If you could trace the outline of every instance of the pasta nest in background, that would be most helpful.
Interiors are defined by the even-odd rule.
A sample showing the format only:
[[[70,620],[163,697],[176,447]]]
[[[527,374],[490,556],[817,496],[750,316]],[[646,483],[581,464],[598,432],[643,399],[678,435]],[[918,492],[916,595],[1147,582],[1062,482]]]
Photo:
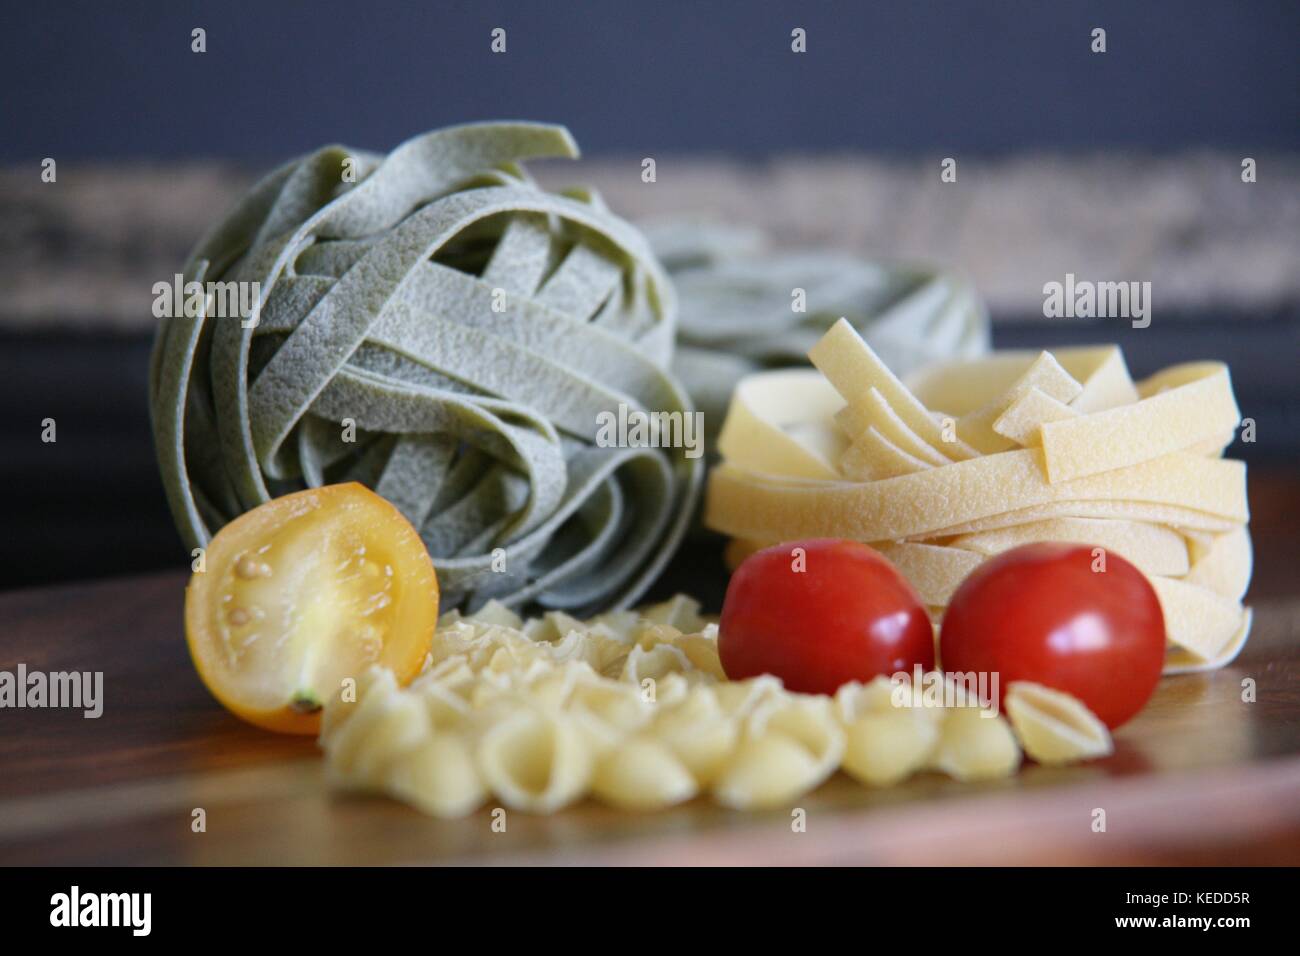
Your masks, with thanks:
[[[687,527],[702,465],[673,449],[598,447],[599,414],[619,409],[688,413],[691,402],[669,373],[677,308],[670,283],[640,234],[587,191],[545,192],[518,163],[530,157],[576,157],[576,145],[563,127],[532,124],[471,124],[420,135],[384,156],[332,146],[285,165],[262,180],[201,240],[184,273],[187,281],[259,283],[260,299],[252,317],[200,314],[164,318],[157,336],[150,376],[151,407],[161,471],[174,517],[189,547],[203,546],[224,523],[276,495],[336,481],[360,480],[397,505],[420,533],[434,559],[447,606],[501,601],[567,608],[620,607],[634,600],[655,577]]]
[[[1210,670],[1231,663],[1248,639],[1253,615],[1242,603],[1253,571],[1245,465],[1222,457],[1241,419],[1226,365],[1215,362],[1180,363],[1134,383],[1118,346],[1075,347],[1043,352],[996,352],[981,359],[940,363],[917,371],[904,384],[847,322],[839,322],[809,352],[815,368],[758,373],[738,385],[718,444],[724,462],[711,472],[704,523],[731,537],[727,556],[733,565],[765,545],[816,537],[844,537],[874,545],[906,576],[937,620],[962,581],[992,556],[1023,544],[1047,540],[1092,545],[1100,561],[1111,550],[1146,574],[1162,606],[1168,641],[1164,673]]]
[[[737,383],[751,372],[805,364],[807,352],[840,317],[846,319],[900,375],[939,360],[982,355],[990,346],[988,310],[969,282],[934,269],[866,260],[829,249],[768,250],[766,237],[756,230],[704,221],[665,219],[643,224],[650,244],[672,278],[679,297],[678,345],[672,367],[706,417],[711,445]]]

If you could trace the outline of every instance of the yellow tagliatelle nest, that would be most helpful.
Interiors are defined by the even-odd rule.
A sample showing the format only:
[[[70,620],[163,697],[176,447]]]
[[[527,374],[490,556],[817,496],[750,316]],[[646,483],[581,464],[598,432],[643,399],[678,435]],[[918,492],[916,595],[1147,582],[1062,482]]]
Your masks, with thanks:
[[[808,353],[817,369],[759,373],[737,387],[719,442],[724,462],[711,476],[704,522],[733,538],[728,554],[733,562],[760,547],[783,541],[825,536],[855,539],[875,546],[895,562],[937,616],[963,579],[990,556],[1031,541],[1064,541],[1092,544],[1126,558],[1147,574],[1163,606],[1169,644],[1165,673],[1221,667],[1237,656],[1250,630],[1250,611],[1241,604],[1252,571],[1244,464],[1220,457],[1240,420],[1226,365],[1212,361],[1177,365],[1134,384],[1116,346],[1059,349],[1052,353],[1009,352],[928,367],[904,385],[845,321],[839,322]]]
[[[617,611],[582,622],[558,611],[525,622],[496,602],[469,617],[452,612],[441,621],[423,672],[408,688],[399,687],[391,671],[374,667],[326,705],[321,737],[330,779],[338,787],[384,792],[438,817],[462,816],[485,804],[538,813],[552,812],[589,795],[620,808],[643,810],[673,805],[703,794],[738,809],[785,806],[839,770],[873,787],[893,785],[920,771],[935,770],[965,781],[1013,774],[1021,762],[1021,744],[1008,721],[931,673],[917,689],[882,676],[867,684],[846,684],[834,697],[788,693],[774,676],[727,682],[718,661],[716,625],[700,618],[696,602],[680,597],[642,612]],[[1030,697],[1022,715],[1035,747],[1059,763],[1109,752],[1106,730],[1074,699],[1059,693],[1046,704]]]

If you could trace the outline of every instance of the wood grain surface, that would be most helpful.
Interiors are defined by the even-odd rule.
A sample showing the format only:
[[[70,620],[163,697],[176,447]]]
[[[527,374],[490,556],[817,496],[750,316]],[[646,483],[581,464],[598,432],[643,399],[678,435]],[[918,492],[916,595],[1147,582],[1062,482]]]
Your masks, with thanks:
[[[0,717],[0,864],[151,864],[604,863],[608,864],[937,863],[1300,863],[1300,599],[1258,601],[1254,634],[1239,661],[1221,672],[1165,679],[1150,707],[1118,734],[1113,757],[1064,770],[1028,765],[1014,779],[973,786],[925,774],[893,790],[868,790],[840,776],[798,803],[807,812],[807,831],[794,834],[787,811],[742,815],[700,801],[663,813],[629,814],[586,803],[546,819],[510,812],[505,833],[493,832],[487,809],[461,821],[435,821],[384,798],[330,793],[312,740],[268,735],[229,716],[209,697],[190,666],[181,630],[184,574],[164,574],[0,595],[0,618],[6,629],[0,669],[103,670],[105,712],[96,720],[68,710],[5,710]],[[1107,811],[1107,832],[1092,832],[1096,808]],[[206,813],[206,833],[191,830],[194,809]],[[1256,682],[1257,700],[1242,700],[1245,678]]]

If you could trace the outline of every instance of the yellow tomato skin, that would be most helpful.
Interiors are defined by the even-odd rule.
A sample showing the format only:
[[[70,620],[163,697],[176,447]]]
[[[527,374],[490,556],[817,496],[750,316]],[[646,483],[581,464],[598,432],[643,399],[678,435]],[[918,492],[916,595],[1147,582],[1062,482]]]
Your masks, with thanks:
[[[309,489],[276,498],[242,515],[223,527],[207,546],[203,571],[194,572],[186,588],[185,615],[187,646],[199,677],[216,699],[231,713],[261,728],[285,734],[314,735],[320,731],[320,708],[306,712],[291,705],[296,689],[285,684],[283,701],[270,705],[241,692],[240,674],[232,674],[223,659],[228,643],[221,624],[224,591],[238,562],[268,545],[293,522],[295,533],[311,535],[314,523],[344,530],[363,542],[390,570],[391,586],[397,590],[379,654],[355,641],[353,647],[331,648],[333,663],[352,665],[356,673],[373,662],[390,668],[403,686],[419,672],[429,648],[438,617],[439,589],[434,565],[417,531],[391,503],[357,482]],[[338,687],[319,688],[322,693],[337,693]]]

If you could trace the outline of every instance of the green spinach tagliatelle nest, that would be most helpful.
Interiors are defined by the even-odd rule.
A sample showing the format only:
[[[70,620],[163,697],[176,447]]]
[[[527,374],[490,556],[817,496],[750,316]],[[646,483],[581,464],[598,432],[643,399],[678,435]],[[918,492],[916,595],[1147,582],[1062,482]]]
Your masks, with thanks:
[[[176,523],[190,547],[202,546],[232,518],[281,493],[338,481],[361,480],[397,505],[421,533],[433,557],[448,606],[497,600],[586,611],[634,602],[663,567],[690,519],[703,464],[680,449],[601,447],[596,442],[603,411],[690,412],[690,400],[666,370],[674,349],[675,303],[672,287],[641,235],[588,192],[544,192],[518,163],[526,158],[576,155],[576,146],[563,127],[514,123],[456,126],[412,139],[385,156],[330,146],[288,164],[261,180],[200,243],[186,267],[186,281],[260,283],[260,306],[251,317],[200,314],[162,319],[150,372],[151,409],[162,475]]]

